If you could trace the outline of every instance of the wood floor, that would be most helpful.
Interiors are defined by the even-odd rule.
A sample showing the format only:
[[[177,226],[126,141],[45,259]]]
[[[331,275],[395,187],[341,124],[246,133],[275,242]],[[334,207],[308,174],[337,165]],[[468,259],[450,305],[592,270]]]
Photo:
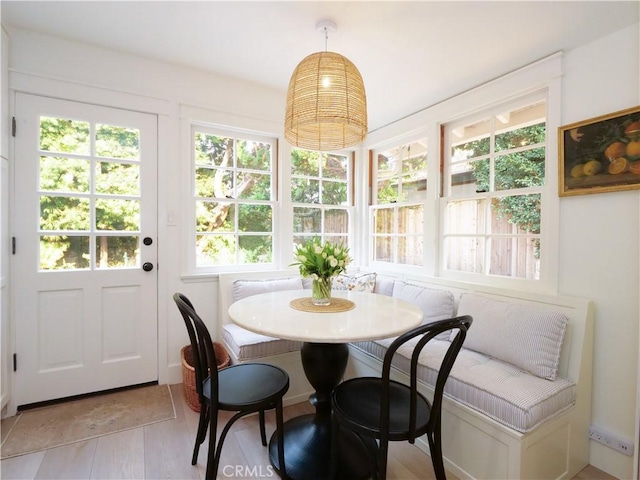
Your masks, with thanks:
[[[152,479],[200,480],[205,478],[206,442],[201,448],[198,465],[190,466],[192,450],[198,421],[198,414],[192,411],[184,401],[181,383],[171,387],[176,409],[176,418],[174,419],[73,444],[0,461],[0,478],[6,480],[29,479],[84,479],[131,479],[135,480]],[[277,478],[270,466],[266,448],[261,445],[257,418],[250,417],[238,421],[226,439],[218,475],[218,479],[251,480],[262,478]],[[392,442],[390,448],[388,478],[398,480],[429,480],[434,478],[430,458],[416,447],[404,442]],[[602,480],[615,478],[589,466],[573,480]],[[306,403],[285,408],[285,419],[312,412],[312,407]],[[274,431],[274,416],[267,414],[267,435]],[[448,478],[455,479],[453,475],[448,474]]]

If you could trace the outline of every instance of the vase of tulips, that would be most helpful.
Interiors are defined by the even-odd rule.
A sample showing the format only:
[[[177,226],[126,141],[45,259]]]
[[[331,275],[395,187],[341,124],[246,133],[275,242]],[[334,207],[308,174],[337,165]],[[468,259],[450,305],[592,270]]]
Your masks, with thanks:
[[[322,243],[317,237],[301,245],[297,245],[295,249],[295,254],[296,262],[290,266],[298,266],[300,274],[304,277],[312,277],[312,300],[314,305],[323,306],[330,305],[331,301],[331,279],[344,271],[351,260],[348,247],[330,242],[326,242]]]

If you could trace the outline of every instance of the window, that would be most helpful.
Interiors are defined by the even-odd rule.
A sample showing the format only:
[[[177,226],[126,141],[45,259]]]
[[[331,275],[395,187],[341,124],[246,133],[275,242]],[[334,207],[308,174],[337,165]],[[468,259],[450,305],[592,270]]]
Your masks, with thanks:
[[[41,116],[40,121],[40,148],[39,179],[40,211],[40,271],[90,269],[138,268],[140,262],[139,241],[141,227],[140,146],[140,129],[55,117]]]
[[[291,197],[293,208],[293,244],[301,244],[315,237],[338,244],[348,245],[349,239],[350,212],[352,208],[352,162],[347,154],[326,153],[293,148],[291,152]]]
[[[445,148],[443,205],[441,222],[443,226],[442,267],[443,271],[535,280],[540,280],[540,258],[544,247],[541,235],[541,217],[545,202],[546,134],[546,100],[539,96],[490,110],[444,127]]]
[[[194,158],[193,193],[195,205],[195,229],[194,234],[196,267],[216,267],[237,265],[268,264],[273,262],[274,215],[275,197],[273,184],[275,140],[248,134],[237,134],[212,130],[204,127],[193,127]]]
[[[423,265],[424,206],[427,183],[427,142],[425,137],[416,141],[375,153],[374,178],[375,191],[374,196],[374,204],[371,208],[372,222],[372,261],[419,266]]]

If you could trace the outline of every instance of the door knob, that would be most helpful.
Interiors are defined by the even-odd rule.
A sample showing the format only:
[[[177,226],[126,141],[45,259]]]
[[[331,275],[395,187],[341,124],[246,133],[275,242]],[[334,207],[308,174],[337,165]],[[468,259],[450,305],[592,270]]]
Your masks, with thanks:
[[[147,246],[152,244],[153,243],[153,239],[150,237],[145,237],[143,240],[143,244]]]
[[[143,270],[147,272],[152,271],[154,267],[152,263],[148,262],[145,262],[142,266]]]

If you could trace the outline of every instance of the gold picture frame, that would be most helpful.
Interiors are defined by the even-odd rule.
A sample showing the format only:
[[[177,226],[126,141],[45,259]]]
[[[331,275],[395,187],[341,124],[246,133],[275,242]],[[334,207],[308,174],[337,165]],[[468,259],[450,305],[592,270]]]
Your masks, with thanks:
[[[640,189],[640,106],[639,106],[559,127],[558,132],[559,160],[559,196],[578,195],[636,189]]]

